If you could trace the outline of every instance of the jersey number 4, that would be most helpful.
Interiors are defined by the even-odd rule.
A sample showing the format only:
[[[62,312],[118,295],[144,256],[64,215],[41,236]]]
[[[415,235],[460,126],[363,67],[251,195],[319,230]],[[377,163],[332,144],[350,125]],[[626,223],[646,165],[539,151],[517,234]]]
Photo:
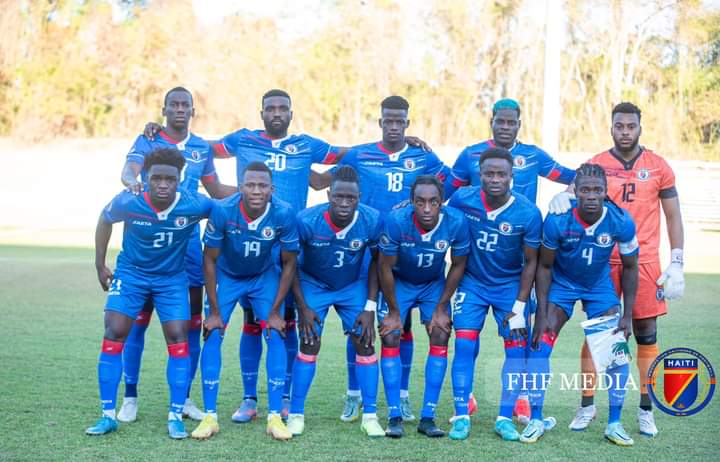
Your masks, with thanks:
[[[590,247],[588,248],[584,248],[582,251],[582,258],[586,259],[587,261],[587,265],[591,265],[592,264],[593,254],[593,249],[594,248]]]

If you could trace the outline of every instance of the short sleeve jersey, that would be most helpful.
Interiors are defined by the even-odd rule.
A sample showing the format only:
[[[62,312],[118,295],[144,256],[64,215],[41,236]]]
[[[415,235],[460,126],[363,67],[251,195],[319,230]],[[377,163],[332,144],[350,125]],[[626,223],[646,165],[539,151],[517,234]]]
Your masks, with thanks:
[[[160,148],[175,148],[182,153],[185,159],[185,165],[181,174],[179,186],[191,192],[197,192],[201,180],[211,182],[216,180],[216,172],[213,159],[213,155],[210,145],[203,139],[190,133],[185,140],[177,141],[169,137],[164,131],[160,131],[155,139],[151,141],[143,135],[138,136],[126,157],[127,161],[143,165],[146,156],[153,151]],[[143,168],[141,175],[143,183],[147,183],[147,173]]]
[[[448,171],[447,167],[443,164],[435,153],[425,151],[418,147],[407,145],[401,150],[393,153],[384,148],[381,142],[375,142],[354,147],[343,156],[337,165],[349,165],[357,171],[360,179],[360,202],[382,212],[388,212],[397,204],[410,198],[410,189],[416,178],[421,175],[434,175],[444,182]]]
[[[608,196],[613,202],[629,212],[637,228],[638,241],[642,251],[639,256],[639,263],[659,262],[660,227],[660,199],[676,197],[675,178],[673,171],[665,159],[649,150],[642,148],[640,154],[632,161],[628,163],[608,150],[595,156],[588,161],[600,165],[605,170],[608,184]],[[620,263],[620,255],[615,251],[611,258],[611,263]]]
[[[484,193],[480,187],[471,186],[459,189],[450,199],[448,205],[459,209],[465,214],[470,230],[470,256],[466,270],[477,280],[488,287],[504,284],[518,282],[524,266],[524,246],[539,248],[542,234],[542,216],[537,206],[522,195],[514,192],[503,206],[492,210],[487,203]]]
[[[152,205],[148,192],[136,196],[127,191],[120,192],[104,209],[101,218],[107,223],[124,222],[122,250],[117,258],[117,268],[122,269],[129,269],[149,275],[173,275],[185,270],[185,255],[188,243],[197,223],[202,219],[208,217],[212,208],[213,201],[206,196],[178,188],[174,202],[166,210],[159,210]]]
[[[521,194],[535,204],[537,196],[538,176],[542,176],[548,179],[568,185],[575,177],[575,171],[564,167],[557,162],[545,151],[534,145],[517,142],[510,150],[513,158],[513,191]],[[469,185],[481,186],[479,160],[482,153],[496,145],[491,139],[468,147],[461,152],[452,168],[448,187],[450,191],[460,187]]]
[[[361,274],[364,255],[367,249],[375,250],[380,233],[379,212],[360,203],[351,223],[341,230],[331,221],[329,213],[329,204],[325,203],[306,209],[298,214],[298,232],[301,246],[300,279],[310,280],[333,291],[341,289],[366,276]]]
[[[282,251],[295,252],[299,251],[297,231],[294,212],[288,204],[274,198],[267,206],[265,212],[253,220],[248,215],[243,205],[241,192],[216,202],[206,226],[204,241],[206,247],[221,249],[217,264],[220,269],[232,276],[242,278],[255,276],[265,271],[273,264],[272,247],[278,242]]]
[[[610,278],[610,256],[617,243],[621,255],[637,255],[639,251],[638,241],[635,234],[635,225],[628,212],[607,201],[600,219],[591,226],[582,220],[573,201],[573,208],[567,212],[559,215],[549,214],[543,226],[543,246],[556,252],[553,270],[553,281],[570,288],[584,290],[590,290],[600,282]]]
[[[242,176],[248,164],[257,161],[262,162],[273,171],[273,182],[275,189],[275,195],[287,203],[297,212],[306,208],[311,168],[312,163],[332,164],[335,160],[337,150],[325,142],[305,134],[291,135],[281,139],[270,139],[263,130],[241,129],[222,138],[219,144],[214,146],[216,153],[221,157],[236,156],[236,163],[238,184],[242,183]]]
[[[413,284],[422,284],[443,279],[445,275],[445,256],[448,250],[452,248],[452,254],[457,256],[469,255],[469,232],[466,220],[462,212],[451,207],[442,207],[438,223],[432,230],[426,231],[421,228],[415,216],[414,208],[410,205],[391,212],[388,218],[384,220],[379,246],[380,252],[389,256],[397,256],[397,262],[393,270],[395,277]]]

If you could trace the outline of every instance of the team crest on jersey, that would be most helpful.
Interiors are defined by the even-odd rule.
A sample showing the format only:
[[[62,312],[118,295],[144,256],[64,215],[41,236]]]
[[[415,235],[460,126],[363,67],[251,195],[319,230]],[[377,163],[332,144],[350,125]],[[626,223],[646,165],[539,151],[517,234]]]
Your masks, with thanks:
[[[404,162],[404,167],[409,170],[414,169],[415,167],[415,163],[413,159],[405,159]]]
[[[501,222],[498,227],[499,232],[502,234],[508,235],[512,233],[513,229],[513,227],[510,223],[506,222]]]
[[[288,154],[293,154],[297,152],[297,147],[293,144],[289,144],[284,147],[285,152],[290,153]]]
[[[521,155],[520,155],[513,157],[513,162],[514,166],[520,169],[524,168],[526,166],[527,162],[525,157]]]
[[[639,180],[644,181],[648,180],[650,177],[650,173],[648,169],[641,169],[637,172],[637,176]]]
[[[196,161],[200,159],[201,157],[199,152],[195,150],[194,149],[191,153],[191,157]]]
[[[179,228],[182,228],[186,226],[188,222],[187,218],[180,216],[182,217],[177,217],[174,222],[175,226]]]
[[[363,244],[362,240],[358,239],[354,239],[349,242],[349,246],[351,250],[357,250],[361,248]]]
[[[596,241],[597,245],[601,247],[608,247],[613,245],[613,240],[610,234],[606,233],[602,233],[597,236]]]
[[[435,242],[435,248],[440,251],[443,251],[447,249],[449,244],[448,241],[444,240],[439,240]]]
[[[266,239],[271,239],[275,236],[275,232],[273,228],[269,226],[265,226],[261,231],[261,236]]]

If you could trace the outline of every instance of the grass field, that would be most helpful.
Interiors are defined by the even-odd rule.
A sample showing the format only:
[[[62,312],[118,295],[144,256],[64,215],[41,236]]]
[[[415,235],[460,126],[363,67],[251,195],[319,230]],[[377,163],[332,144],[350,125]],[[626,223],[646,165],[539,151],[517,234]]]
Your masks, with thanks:
[[[360,432],[358,424],[345,424],[338,420],[345,388],[344,343],[337,316],[330,315],[315,381],[306,406],[306,434],[287,443],[272,442],[264,433],[264,419],[244,426],[232,424],[230,417],[242,396],[237,354],[241,323],[238,317],[232,321],[224,345],[224,371],[219,400],[221,433],[209,441],[172,441],[166,436],[167,390],[165,379],[166,352],[158,322],[154,320],[148,333],[140,386],[140,411],[137,423],[122,425],[119,432],[105,437],[86,437],[83,432],[99,415],[96,375],[96,364],[102,333],[102,308],[105,298],[96,281],[91,250],[0,246],[0,300],[3,334],[0,338],[0,460],[259,460],[438,460],[449,461],[531,459],[536,460],[714,460],[720,445],[711,425],[720,421],[720,408],[717,397],[706,409],[694,417],[671,417],[656,411],[660,436],[652,441],[638,435],[635,416],[638,392],[629,392],[622,421],[637,443],[633,448],[617,448],[602,439],[607,411],[606,392],[598,393],[599,419],[584,433],[572,433],[566,428],[579,401],[578,393],[551,388],[546,399],[546,415],[556,415],[559,425],[536,445],[502,443],[491,431],[499,398],[499,376],[502,354],[494,325],[488,323],[482,337],[475,389],[481,412],[473,418],[472,436],[466,441],[430,440],[416,433],[413,424],[407,424],[405,439],[368,441]],[[672,306],[671,313],[659,322],[661,350],[682,346],[700,350],[716,367],[720,367],[720,318],[716,312],[720,298],[720,275],[688,274],[685,298]],[[585,317],[577,313],[560,336],[551,363],[554,372],[576,372],[581,336],[577,323]],[[416,410],[419,414],[427,340],[415,318],[416,355],[410,393]],[[447,430],[452,406],[449,369],[437,413],[442,427]],[[265,415],[264,373],[260,375],[261,413]],[[384,419],[386,410],[381,390],[378,413]],[[198,377],[192,398],[202,403]],[[188,431],[196,425],[188,421]]]

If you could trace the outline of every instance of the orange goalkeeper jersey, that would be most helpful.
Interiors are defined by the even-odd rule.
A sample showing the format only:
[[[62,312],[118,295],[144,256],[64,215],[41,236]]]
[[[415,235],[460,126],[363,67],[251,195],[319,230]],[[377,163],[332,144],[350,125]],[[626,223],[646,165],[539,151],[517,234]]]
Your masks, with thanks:
[[[601,165],[606,173],[608,185],[608,197],[617,205],[627,210],[635,221],[640,248],[639,255],[639,263],[647,263],[659,260],[660,226],[660,199],[676,197],[675,176],[669,164],[660,156],[642,147],[640,153],[629,162],[625,162],[620,156],[615,154],[612,149],[598,154],[591,158],[589,162]],[[620,258],[616,248],[611,258],[611,263],[620,263]]]

